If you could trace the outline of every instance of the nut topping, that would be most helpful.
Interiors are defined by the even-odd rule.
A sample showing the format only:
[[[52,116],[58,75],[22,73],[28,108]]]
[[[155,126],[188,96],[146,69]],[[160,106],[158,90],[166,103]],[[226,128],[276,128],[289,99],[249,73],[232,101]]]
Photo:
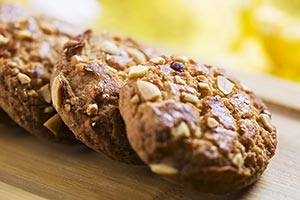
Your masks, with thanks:
[[[159,64],[160,65],[165,64],[165,59],[162,57],[157,57],[150,59],[150,63],[151,62],[155,64]]]
[[[87,115],[92,116],[90,115],[94,115],[98,113],[98,105],[96,104],[90,104],[89,106],[88,104],[86,111]]]
[[[15,68],[18,66],[18,63],[13,61],[9,61],[8,64],[10,67],[14,67],[16,70],[19,70]],[[0,42],[1,43],[1,42]],[[0,45],[1,45],[1,44]]]
[[[73,65],[77,65],[75,64],[80,63],[84,61],[84,60],[81,56],[75,55],[71,57],[71,64]]]
[[[32,39],[32,33],[28,30],[20,30],[22,31],[18,31],[17,34],[19,38],[24,39],[30,39],[28,40]]]
[[[27,96],[34,97],[38,97],[38,93],[34,90],[29,90],[27,94],[29,95]]]
[[[184,92],[181,93],[183,102],[198,103],[199,101],[198,97],[188,93]]]
[[[129,55],[130,55],[139,63],[145,63],[147,61],[145,55],[143,53],[136,49],[132,48],[127,48],[129,49],[126,49]]]
[[[69,112],[71,111],[71,105],[69,104],[65,104],[64,107],[64,111]]]
[[[270,118],[269,115],[265,114],[260,114],[260,119],[261,119],[265,129],[271,132],[275,130],[275,127],[273,126]]]
[[[174,135],[178,137],[190,137],[191,134],[188,126],[185,122],[181,122],[178,126],[172,129],[173,136]]]
[[[243,157],[242,157],[241,153],[238,153],[233,157],[232,162],[232,163],[238,167],[241,167],[244,163]]]
[[[196,130],[194,134],[196,138],[201,138],[202,134],[202,132],[200,128],[201,127],[196,127]]]
[[[63,124],[63,123],[59,115],[57,114],[54,115],[54,116],[47,120],[44,124],[45,127],[49,130],[55,135],[57,135]]]
[[[205,90],[209,89],[209,84],[204,82],[201,82],[198,84],[201,89],[205,89]]]
[[[138,82],[137,80],[137,87],[142,96],[144,100],[149,101],[159,98],[161,96],[161,92],[156,85],[153,84],[149,82],[139,80]]]
[[[112,42],[108,41],[105,41],[102,45],[102,50],[106,53],[114,55],[119,55],[121,54],[121,50]]]
[[[114,73],[118,73],[118,71],[116,69],[109,66],[105,66],[108,70]]]
[[[50,86],[51,85],[48,84],[44,85],[42,88],[41,86],[40,92],[42,95],[45,101],[50,104],[52,100],[51,99]]]
[[[188,58],[185,56],[176,56],[175,55],[174,60],[177,61],[184,63],[187,63],[188,62]]]
[[[234,83],[233,83],[223,76],[218,76],[217,79],[217,85],[220,90],[221,91],[226,95],[230,94],[232,92],[234,85],[235,87]]]
[[[136,66],[134,66],[130,68],[129,74],[129,78],[136,78],[143,77],[148,71],[148,67],[140,65]]]
[[[54,26],[48,23],[46,23],[48,24],[44,23],[42,24],[41,25],[41,29],[42,29],[44,33],[49,34],[54,34],[56,30],[54,29],[56,28],[52,27]]]
[[[17,77],[21,83],[21,84],[26,85],[24,84],[29,84],[31,82],[31,78],[25,74],[21,73],[20,72],[17,76]]]
[[[167,175],[171,175],[179,173],[177,172],[179,171],[175,168],[171,166],[169,166],[165,164],[151,164],[150,167],[152,172],[157,173],[155,174]]]
[[[54,108],[57,110],[59,110],[61,103],[62,99],[61,101],[61,89],[60,76],[57,76],[54,80],[52,85],[51,92],[52,99]]]
[[[213,128],[217,127],[219,124],[219,122],[214,118],[210,117],[207,119],[207,123],[208,127]]]
[[[0,35],[0,46],[6,45],[9,41],[9,39],[5,37],[1,34]]]
[[[175,78],[175,82],[178,84],[185,85],[186,83],[180,76],[176,75]]]
[[[135,95],[131,98],[131,103],[134,104],[139,104],[140,103],[140,99],[138,95],[137,94]]]

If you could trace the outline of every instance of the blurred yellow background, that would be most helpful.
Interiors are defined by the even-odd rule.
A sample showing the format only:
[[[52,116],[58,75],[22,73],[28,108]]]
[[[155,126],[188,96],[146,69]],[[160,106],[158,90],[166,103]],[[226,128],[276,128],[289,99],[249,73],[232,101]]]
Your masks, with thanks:
[[[140,0],[55,0],[48,1],[42,0],[12,0],[4,2],[14,2],[28,6],[45,13],[88,27],[92,27],[100,31],[108,31],[136,38],[152,46],[158,46],[163,49],[193,56],[201,62],[246,70],[263,72],[273,74],[293,81],[300,82],[300,0],[232,0],[228,1],[220,0],[151,0],[146,1]]]

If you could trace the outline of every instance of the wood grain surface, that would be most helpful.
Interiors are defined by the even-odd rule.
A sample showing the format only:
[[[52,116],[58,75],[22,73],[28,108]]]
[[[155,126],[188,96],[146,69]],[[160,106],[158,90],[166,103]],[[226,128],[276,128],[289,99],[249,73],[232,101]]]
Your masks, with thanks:
[[[197,199],[201,200],[238,199],[248,200],[257,199],[277,199],[300,199],[300,113],[294,110],[273,102],[269,106],[273,114],[273,118],[278,130],[279,143],[277,151],[268,168],[259,181],[252,186],[236,193],[218,196],[198,193],[175,183],[170,182],[152,174],[146,166],[131,166],[113,161],[103,155],[94,152],[83,146],[64,146],[37,139],[18,128],[0,126],[0,200],[30,199],[35,200],[45,199],[96,200],[108,199],[115,200],[165,200],[170,199],[179,200],[183,199],[192,200]],[[289,96],[289,88],[282,88],[282,95]]]

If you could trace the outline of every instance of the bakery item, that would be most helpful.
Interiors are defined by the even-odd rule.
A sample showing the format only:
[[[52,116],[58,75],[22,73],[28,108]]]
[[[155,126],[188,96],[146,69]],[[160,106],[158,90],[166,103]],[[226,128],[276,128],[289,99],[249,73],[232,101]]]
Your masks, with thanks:
[[[12,4],[8,4],[4,3],[2,4],[0,4],[0,23],[6,23],[10,21],[12,21],[18,18],[24,17],[26,15],[24,10],[20,7]],[[0,122],[1,124],[10,125],[16,125],[13,122],[1,108],[0,111]]]
[[[78,139],[91,148],[108,156],[116,160],[131,164],[141,164],[140,160],[129,144],[126,136],[124,123],[119,112],[119,92],[124,83],[127,78],[127,71],[129,67],[137,64],[144,63],[154,54],[152,50],[144,47],[130,39],[124,39],[106,34],[95,35],[90,30],[84,33],[67,42],[64,48],[64,52],[51,79],[51,87],[53,104],[59,114],[65,123],[73,132]]]
[[[70,25],[57,20],[39,16],[35,17],[20,18],[6,23],[0,23],[0,103],[0,107],[19,125],[34,135],[43,138],[65,143],[71,143],[75,141],[75,138],[68,128],[64,125],[52,106],[49,83],[51,74],[59,53],[62,49],[64,42],[73,35],[77,34],[78,30],[74,28]]]
[[[167,178],[174,179],[187,184],[200,191],[211,193],[224,193],[234,191],[248,186],[257,180],[266,168],[275,151],[277,141],[276,136],[276,130],[271,121],[271,115],[264,103],[250,90],[224,69],[200,64],[183,56],[177,56],[169,57],[164,56],[155,58],[146,64],[131,67],[129,71],[130,78],[125,86],[120,91],[120,110],[125,123],[129,141],[133,148],[144,162],[149,165],[152,171]]]

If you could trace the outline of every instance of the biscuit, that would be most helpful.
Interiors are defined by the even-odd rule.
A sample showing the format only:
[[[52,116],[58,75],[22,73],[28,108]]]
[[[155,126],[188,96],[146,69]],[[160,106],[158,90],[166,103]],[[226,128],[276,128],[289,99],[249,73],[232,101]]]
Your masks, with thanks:
[[[6,23],[10,21],[12,21],[18,18],[26,16],[25,15],[25,11],[21,8],[17,6],[11,4],[7,4],[3,3],[5,4],[0,4],[0,23]],[[13,122],[7,115],[4,111],[0,109],[0,123],[3,123],[7,125],[15,125]]]
[[[5,23],[0,23],[0,107],[20,126],[32,134],[36,136],[64,143],[71,143],[75,141],[75,137],[68,128],[64,125],[52,106],[50,90],[50,76],[59,54],[62,49],[64,42],[68,40],[72,35],[72,28],[74,31],[74,36],[78,32],[69,25],[57,20],[43,17],[28,17]]]
[[[174,179],[191,186],[199,191],[211,193],[226,193],[243,188],[255,182],[266,168],[271,158],[274,154],[277,142],[275,127],[272,125],[270,113],[265,105],[255,94],[226,71],[215,67],[199,64],[191,59],[181,56],[168,57],[165,56],[153,59],[149,63],[131,68],[129,73],[134,71],[138,68],[144,68],[145,73],[138,76],[132,76],[121,90],[120,95],[120,111],[125,123],[129,141],[133,148],[144,162],[149,165],[152,171],[167,178]]]
[[[127,71],[130,66],[144,63],[154,54],[152,50],[142,46],[130,39],[123,39],[118,37],[114,37],[107,34],[95,35],[90,31],[87,31],[83,34],[78,36],[66,43],[63,54],[51,79],[51,87],[53,104],[59,114],[65,123],[73,132],[77,138],[89,147],[99,152],[102,152],[113,159],[130,164],[141,164],[140,160],[129,144],[126,136],[124,123],[120,114],[118,106],[119,100],[119,92],[124,83],[127,78]]]

